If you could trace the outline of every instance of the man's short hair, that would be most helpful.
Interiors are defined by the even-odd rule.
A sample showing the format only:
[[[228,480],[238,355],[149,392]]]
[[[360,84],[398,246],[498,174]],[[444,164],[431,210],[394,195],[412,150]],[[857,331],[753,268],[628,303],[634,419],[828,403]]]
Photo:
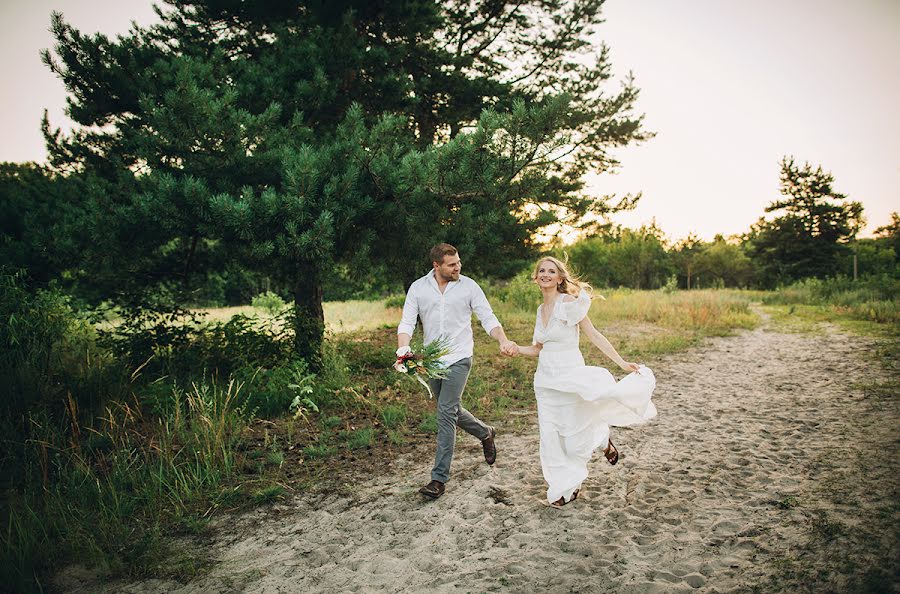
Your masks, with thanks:
[[[429,253],[430,261],[434,263],[442,264],[445,256],[457,254],[458,250],[453,246],[447,243],[440,243],[431,248]]]

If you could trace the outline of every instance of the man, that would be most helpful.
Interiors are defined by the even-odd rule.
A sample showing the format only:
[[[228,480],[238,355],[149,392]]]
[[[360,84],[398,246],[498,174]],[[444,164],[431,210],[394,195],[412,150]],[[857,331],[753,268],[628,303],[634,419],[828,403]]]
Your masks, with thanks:
[[[438,429],[436,455],[430,482],[418,491],[428,498],[436,499],[442,495],[449,477],[457,426],[481,440],[485,459],[492,466],[496,458],[495,429],[486,425],[461,406],[461,396],[471,369],[474,345],[471,318],[473,311],[487,333],[499,342],[501,353],[514,355],[518,347],[506,335],[478,284],[470,278],[460,274],[461,261],[456,248],[444,242],[432,248],[429,255],[434,269],[413,283],[408,292],[398,330],[398,357],[410,352],[409,344],[415,328],[417,315],[422,321],[425,344],[443,336],[449,341],[451,352],[441,359],[447,367],[447,379],[430,381],[431,388],[437,398],[437,419]]]

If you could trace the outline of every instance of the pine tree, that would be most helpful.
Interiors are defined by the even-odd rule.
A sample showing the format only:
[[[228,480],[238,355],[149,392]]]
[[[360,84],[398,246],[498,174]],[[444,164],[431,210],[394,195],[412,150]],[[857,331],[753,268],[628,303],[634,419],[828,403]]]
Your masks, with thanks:
[[[35,163],[0,163],[0,266],[6,267],[8,272],[26,269],[29,282],[43,286],[54,280],[58,280],[63,272],[73,265],[77,257],[77,251],[70,241],[74,234],[70,226],[78,217],[80,205],[77,201],[80,188],[79,180],[58,175]]]
[[[835,276],[841,272],[839,260],[848,250],[847,242],[854,238],[863,224],[861,203],[847,200],[846,196],[833,190],[834,177],[819,166],[814,169],[808,162],[799,167],[791,156],[781,160],[780,191],[785,198],[774,202],[765,208],[766,213],[779,212],[785,213],[771,221],[761,219],[752,227],[748,236],[750,257],[760,264],[763,274],[763,283],[768,285],[802,278]]]
[[[511,274],[533,252],[533,232],[562,218],[573,223],[620,206],[583,193],[583,174],[617,166],[608,149],[649,137],[632,111],[637,92],[630,80],[612,95],[604,88],[611,76],[605,47],[590,44],[603,0],[500,2],[367,1],[242,3],[229,0],[168,0],[159,24],[116,38],[83,35],[54,14],[55,55],[47,51],[45,61],[69,89],[68,113],[81,127],[68,137],[44,124],[53,166],[60,172],[78,172],[86,181],[83,231],[86,265],[123,295],[142,297],[147,286],[176,282],[188,290],[193,272],[238,259],[276,278],[294,294],[297,353],[316,365],[323,332],[322,292],[336,266],[350,266],[361,274],[391,273],[408,283],[425,268],[424,255],[436,240],[454,241],[467,259],[467,270]]]

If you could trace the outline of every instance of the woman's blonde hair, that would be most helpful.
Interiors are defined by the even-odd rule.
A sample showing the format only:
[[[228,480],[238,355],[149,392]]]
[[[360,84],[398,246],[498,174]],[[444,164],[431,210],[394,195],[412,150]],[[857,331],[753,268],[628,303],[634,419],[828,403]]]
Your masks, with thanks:
[[[577,296],[583,288],[588,294],[592,294],[592,288],[589,284],[582,281],[568,269],[565,263],[556,258],[550,256],[546,256],[539,259],[536,264],[531,279],[536,281],[540,267],[543,262],[551,262],[556,268],[560,277],[560,281],[557,286],[557,291],[561,293]]]

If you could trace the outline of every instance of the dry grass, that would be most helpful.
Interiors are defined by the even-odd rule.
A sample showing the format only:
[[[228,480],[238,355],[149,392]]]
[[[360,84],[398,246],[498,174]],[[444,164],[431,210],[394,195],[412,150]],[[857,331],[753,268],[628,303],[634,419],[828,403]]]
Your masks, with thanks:
[[[402,309],[394,307],[385,307],[385,300],[375,301],[354,300],[339,302],[325,302],[323,306],[326,324],[326,330],[333,333],[352,332],[363,330],[371,330],[398,323]],[[218,308],[207,308],[195,310],[204,314],[208,322],[226,322],[236,315],[253,316],[263,319],[272,317],[264,311],[249,305]]]

